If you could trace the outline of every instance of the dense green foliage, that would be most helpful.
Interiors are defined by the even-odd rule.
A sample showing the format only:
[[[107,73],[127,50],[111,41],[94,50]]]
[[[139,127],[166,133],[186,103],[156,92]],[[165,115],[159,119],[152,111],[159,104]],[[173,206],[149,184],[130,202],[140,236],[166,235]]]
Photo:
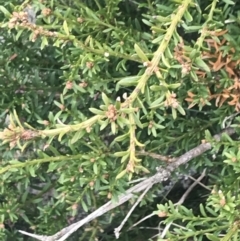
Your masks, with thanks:
[[[150,226],[157,228],[160,221],[164,221],[157,230],[147,234],[149,239],[169,224],[169,230],[164,238],[168,240],[238,240],[240,201],[238,194],[239,189],[240,157],[238,132],[240,119],[236,116],[240,109],[240,71],[239,67],[240,39],[240,4],[229,0],[216,1],[184,0],[138,0],[85,0],[68,1],[58,0],[26,1],[20,5],[18,1],[1,1],[0,10],[1,27],[0,82],[1,95],[0,114],[1,163],[0,172],[0,240],[33,240],[17,232],[19,229],[43,235],[51,235],[86,216],[109,200],[117,201],[119,195],[133,185],[130,181],[156,174],[156,166],[168,166],[166,160],[182,155],[202,143],[210,142],[213,148],[182,167],[170,179],[176,179],[180,172],[187,174],[191,171],[200,175],[206,167],[208,189],[202,190],[192,205],[173,205],[174,200],[156,199],[160,186],[153,187],[146,195],[141,204],[145,209],[131,215],[119,240],[135,240],[142,235],[142,230],[137,228],[127,232],[128,227],[155,210],[156,214]],[[119,225],[133,204],[129,203],[113,210],[77,231],[67,240],[115,240],[113,229]],[[213,137],[230,124],[237,132],[232,136],[224,135],[218,143]],[[162,240],[159,235],[151,240]]]

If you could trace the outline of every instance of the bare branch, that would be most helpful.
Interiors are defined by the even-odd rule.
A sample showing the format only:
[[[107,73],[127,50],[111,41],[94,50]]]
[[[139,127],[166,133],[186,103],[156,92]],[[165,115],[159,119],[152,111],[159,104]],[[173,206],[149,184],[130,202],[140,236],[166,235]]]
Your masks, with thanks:
[[[161,167],[161,166],[157,168],[157,173],[132,187],[127,190],[125,194],[123,194],[119,197],[118,202],[114,203],[111,200],[93,212],[85,218],[63,229],[59,232],[52,236],[47,236],[35,235],[34,237],[39,240],[44,241],[63,241],[67,239],[71,234],[87,223],[120,205],[124,203],[133,197],[134,193],[140,192],[146,189],[150,189],[154,184],[163,182],[167,180],[170,176],[172,171],[181,165],[185,164],[194,158],[198,156],[211,149],[212,145],[209,143],[204,143],[192,149],[184,154],[178,158],[176,158],[176,161],[171,163],[165,168]],[[221,133],[214,136],[215,141],[220,141],[221,136],[225,133],[231,135],[235,133],[234,128],[227,128]],[[32,237],[33,235],[24,231],[18,231]],[[57,238],[62,237],[59,239]]]
[[[180,205],[184,203],[182,202],[184,202],[186,198],[196,185],[200,183],[201,180],[205,177],[206,173],[206,169],[204,169],[203,173],[198,177],[199,178],[195,180],[197,181],[193,181],[195,182],[190,185],[190,186],[185,192],[180,199],[175,205]]]
[[[21,230],[19,230],[19,232],[28,236],[35,238],[35,239],[44,241],[47,240],[47,236],[38,235],[29,233]]]
[[[204,188],[209,191],[211,191],[213,190],[202,183],[197,181],[197,179],[193,178],[195,177],[189,176],[187,177],[189,178],[195,182],[199,182],[197,183],[202,186]]]
[[[120,232],[123,226],[133,211],[136,207],[141,201],[150,188],[151,187],[147,187],[145,191],[143,192],[135,203],[130,210],[124,219],[121,224],[118,228],[116,228],[114,232],[117,239],[119,238]]]
[[[143,218],[136,223],[131,226],[128,230],[128,231],[131,230],[136,226],[147,219],[149,219],[151,217],[157,215],[154,213],[152,213],[148,215]]]
[[[192,149],[181,156],[174,162],[172,163],[168,166],[168,170],[174,170],[179,166],[183,164],[185,164],[194,158],[201,155],[203,153],[212,148],[212,145],[209,143],[203,143],[205,144],[200,144],[200,145]],[[225,134],[231,135],[235,133],[235,130],[232,128],[227,128],[219,134],[213,136],[213,137],[218,143],[220,140],[222,135]]]

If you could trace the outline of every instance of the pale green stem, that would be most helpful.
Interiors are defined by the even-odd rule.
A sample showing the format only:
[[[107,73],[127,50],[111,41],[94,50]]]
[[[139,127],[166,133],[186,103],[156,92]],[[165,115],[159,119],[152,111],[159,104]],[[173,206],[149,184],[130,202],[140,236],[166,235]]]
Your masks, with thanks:
[[[77,154],[79,155],[65,156],[49,157],[41,159],[36,159],[29,161],[27,161],[6,166],[7,167],[0,168],[0,174],[2,174],[8,171],[9,170],[19,168],[23,168],[29,166],[37,165],[42,163],[53,162],[65,161],[72,160],[76,159],[77,160],[82,157],[82,154]]]
[[[103,119],[106,116],[96,115],[85,121],[78,124],[72,125],[68,125],[57,128],[56,129],[46,130],[39,131],[40,135],[45,136],[53,136],[58,135],[62,133],[66,133],[73,132],[86,129],[86,128],[90,127],[99,120]]]
[[[137,97],[140,91],[143,91],[146,84],[151,75],[155,72],[158,74],[158,65],[161,59],[162,55],[167,47],[171,38],[172,38],[173,34],[177,27],[177,26],[188,6],[192,1],[190,0],[186,0],[178,7],[178,11],[176,14],[172,19],[171,25],[169,27],[160,45],[157,50],[154,54],[153,58],[149,64],[149,66],[146,70],[145,72],[139,80],[138,84],[132,93],[126,101],[122,106],[125,107],[134,102],[134,101]]]

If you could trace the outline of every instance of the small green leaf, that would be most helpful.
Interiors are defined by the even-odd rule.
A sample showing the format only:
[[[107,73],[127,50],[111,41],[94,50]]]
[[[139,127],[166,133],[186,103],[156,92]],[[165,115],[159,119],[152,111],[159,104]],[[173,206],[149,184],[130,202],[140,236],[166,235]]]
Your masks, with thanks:
[[[223,209],[229,212],[231,211],[231,207],[230,209],[229,205],[225,204],[223,207]]]
[[[88,212],[88,208],[86,204],[83,200],[81,200],[81,204],[84,211],[87,212]]]
[[[66,133],[67,132],[63,131],[59,134],[58,141],[61,142],[62,138]]]
[[[163,101],[165,97],[163,94],[161,97],[160,95],[160,97],[150,104],[150,108],[154,108],[154,106],[158,105],[163,102]]]
[[[41,38],[42,42],[40,48],[41,50],[44,49],[45,46],[48,46],[48,41],[46,37],[44,36]]]
[[[116,177],[116,179],[120,179],[121,178],[125,175],[127,171],[125,170],[123,170],[123,171],[119,173]]]
[[[237,4],[233,1],[229,0],[223,0],[223,2],[225,2],[227,4],[232,5]]]
[[[108,119],[102,122],[101,123],[100,130],[101,130],[105,129],[108,125],[109,124],[109,120]]]
[[[94,20],[99,21],[99,18],[95,15],[93,11],[87,7],[85,7],[85,10],[88,16],[94,19]]]
[[[120,127],[121,129],[125,129],[124,128],[126,124],[126,123],[125,119],[119,116],[117,119],[117,123]]]
[[[158,129],[163,129],[166,128],[162,125],[155,123],[154,122],[154,127]]]
[[[193,20],[193,18],[187,9],[186,9],[184,13],[184,16],[187,22],[192,22]]]
[[[172,108],[172,113],[173,119],[176,119],[177,118],[177,114],[176,109]]]
[[[69,35],[70,34],[69,31],[68,25],[65,19],[63,23],[63,28],[66,34]]]
[[[29,192],[30,191],[25,191],[21,198],[22,203],[24,203],[26,200],[28,196]]]
[[[216,236],[212,234],[208,233],[205,234],[208,240],[209,239],[211,241],[220,241],[220,239]]]
[[[6,15],[4,16],[10,17],[11,15],[11,14],[6,8],[1,5],[0,6],[0,11],[1,11]]]
[[[122,155],[121,162],[122,163],[129,159],[129,157],[130,153],[127,154],[123,156]]]
[[[96,174],[97,176],[98,172],[98,167],[96,161],[93,165],[93,170],[95,175]]]
[[[199,57],[195,59],[195,64],[199,67],[207,72],[210,72],[210,68],[209,67],[201,58],[202,57]]]
[[[83,137],[84,135],[84,131],[81,130],[76,132],[71,140],[71,144],[73,144]]]
[[[116,100],[115,106],[117,110],[120,110],[121,106],[121,104],[120,100]]]
[[[161,59],[162,63],[166,66],[164,67],[170,68],[171,67],[167,59],[166,59],[164,54],[163,53]]]
[[[140,147],[144,147],[145,145],[141,143],[135,138],[135,144]]]
[[[154,137],[157,137],[157,133],[155,128],[154,125],[151,129],[151,132]]]
[[[182,107],[182,106],[179,105],[177,108],[178,111],[183,115],[187,114],[185,112],[185,111]]]
[[[155,18],[153,19],[159,21],[161,23],[166,23],[171,22],[171,18],[169,17],[164,17],[159,15],[157,16],[152,17]]]
[[[146,173],[150,173],[150,171],[146,168],[142,166],[139,168],[139,169]]]
[[[97,108],[89,108],[89,110],[93,113],[97,115],[104,115],[104,111],[96,109]]]
[[[212,137],[212,136],[209,130],[205,130],[205,138],[207,139],[211,139]]]
[[[121,135],[115,138],[114,141],[119,142],[123,141],[124,140],[129,136],[129,132],[123,135]]]
[[[60,47],[60,39],[56,39],[53,45],[53,46]]]
[[[51,172],[57,169],[59,164],[56,162],[50,162],[48,166],[47,174],[49,172]]]
[[[172,84],[168,85],[168,88],[171,89],[175,89],[181,86],[181,83],[174,83],[176,84]]]
[[[218,215],[218,213],[217,213],[210,208],[206,206],[206,210],[212,215],[215,217],[219,216]]]
[[[149,87],[151,88],[150,89],[153,91],[161,91],[165,92],[169,89],[165,86],[163,85],[153,85]]]
[[[143,127],[142,123],[140,121],[138,116],[134,113],[133,114],[133,115],[135,123],[138,127],[142,129]]]
[[[106,33],[107,33],[113,30],[111,29],[113,28],[109,28],[105,29],[101,32]]]
[[[121,112],[123,113],[130,114],[135,112],[135,109],[133,108],[121,108]]]
[[[199,207],[200,207],[200,211],[202,215],[202,216],[207,217],[208,217],[205,211],[203,204],[201,203]]]
[[[104,103],[104,104],[108,106],[110,102],[110,101],[104,92],[102,92],[102,99]]]
[[[29,171],[31,176],[33,177],[37,177],[36,176],[35,172],[34,167],[29,167]]]
[[[32,202],[33,203],[40,203],[41,202],[42,204],[43,199],[41,198],[35,198],[37,199],[33,199]]]
[[[115,151],[114,156],[119,157],[126,156],[124,155],[129,155],[129,151],[119,151],[121,152],[116,152]]]
[[[152,40],[152,43],[156,44],[162,41],[164,37],[164,35],[161,35],[156,38]]]
[[[165,51],[166,57],[170,59],[174,58],[173,57],[172,53],[169,47],[167,47]],[[172,66],[171,65],[171,67],[172,67]]]
[[[112,134],[116,134],[117,133],[116,124],[115,122],[111,122],[111,128]]]
[[[16,40],[18,40],[22,33],[23,33],[24,29],[19,29],[16,36],[15,37]]]
[[[134,46],[134,48],[136,52],[140,59],[144,62],[149,62],[149,61],[147,57],[139,46],[135,43]]]
[[[132,76],[124,78],[117,82],[116,89],[118,90],[120,86],[135,86],[137,85],[139,80],[142,77],[140,76]]]
[[[151,27],[153,24],[148,21],[149,20],[143,19],[142,18],[143,23]]]

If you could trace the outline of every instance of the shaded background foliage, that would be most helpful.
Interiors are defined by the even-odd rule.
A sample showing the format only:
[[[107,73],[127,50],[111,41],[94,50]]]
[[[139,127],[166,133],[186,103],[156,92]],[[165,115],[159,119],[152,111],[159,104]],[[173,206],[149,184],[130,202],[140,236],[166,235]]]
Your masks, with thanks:
[[[8,125],[8,114],[16,110],[19,119],[38,130],[58,128],[59,120],[66,125],[75,124],[85,121],[94,116],[88,108],[97,108],[103,104],[102,93],[106,94],[113,105],[118,105],[118,97],[124,103],[124,95],[128,96],[133,92],[137,82],[132,83],[120,82],[124,77],[143,75],[146,66],[133,44],[137,44],[148,58],[152,58],[172,21],[182,1],[95,1],[35,1],[23,3],[16,1],[1,1],[1,29],[0,84],[1,94],[0,117],[2,130]],[[168,45],[164,59],[159,64],[162,79],[153,74],[149,79],[145,90],[134,103],[133,107],[138,109],[136,116],[136,138],[145,145],[145,151],[174,156],[178,156],[200,144],[203,139],[212,140],[210,134],[220,133],[225,118],[239,110],[238,102],[239,40],[239,4],[228,0],[217,3],[211,19],[209,15],[216,1],[196,1],[184,15]],[[50,161],[17,169],[13,168],[1,175],[1,200],[0,217],[4,227],[0,233],[2,240],[28,240],[16,233],[16,229],[33,230],[41,234],[52,234],[69,224],[82,218],[110,199],[115,198],[129,187],[127,175],[117,180],[116,176],[126,168],[126,162],[122,162],[113,153],[128,150],[130,140],[122,138],[118,143],[114,138],[126,133],[129,129],[125,122],[116,133],[110,123],[100,123],[92,126],[92,131],[84,130],[77,133],[68,133],[60,140],[54,137],[50,144],[46,138],[38,138],[32,141],[22,153],[15,147],[11,149],[5,145],[1,146],[2,167],[15,164],[14,159],[24,163],[28,160],[65,156],[58,162]],[[214,150],[199,157],[173,175],[172,180],[178,179],[180,172],[188,174],[190,170],[197,174],[207,167],[209,187],[216,185],[227,193],[235,194],[238,183],[238,163],[224,164],[223,160],[234,158],[238,159],[238,135],[231,139],[227,137],[219,144],[214,143]],[[71,236],[68,240],[94,240],[95,236],[102,240],[114,240],[113,230],[126,215],[132,204],[130,203],[114,210],[88,225],[88,229],[82,229]],[[147,194],[140,207],[128,221],[128,227],[157,208],[156,203],[165,203],[167,190],[163,195],[160,191],[163,187],[158,185]],[[29,30],[25,22],[22,26],[10,28],[7,22],[13,17],[9,13],[23,11],[27,4],[31,5],[37,17],[35,26],[42,26],[46,33],[39,29]],[[141,170],[133,175],[134,179],[154,174],[157,166],[166,164],[147,155],[142,157],[141,165],[149,170],[149,175]],[[119,239],[126,240],[138,237],[148,238],[159,231],[149,233],[139,228],[129,231],[125,229]],[[206,190],[198,189],[196,198],[185,205],[198,213],[198,205],[205,202]],[[173,92],[177,94],[168,98],[176,99],[182,108],[175,116],[172,106],[163,105],[167,99],[167,94]],[[156,228],[161,219],[154,217],[146,225]],[[174,190],[173,194],[166,197],[174,202],[179,198]],[[223,223],[227,222],[229,213],[223,215]],[[177,186],[181,196],[184,190]],[[229,198],[228,202],[235,205],[234,201]],[[234,209],[236,219],[239,210]],[[185,215],[180,208],[179,214]],[[163,88],[159,83],[167,84]],[[205,29],[209,32],[204,36]],[[204,234],[198,234],[204,239]],[[106,125],[105,129],[100,127]]]

